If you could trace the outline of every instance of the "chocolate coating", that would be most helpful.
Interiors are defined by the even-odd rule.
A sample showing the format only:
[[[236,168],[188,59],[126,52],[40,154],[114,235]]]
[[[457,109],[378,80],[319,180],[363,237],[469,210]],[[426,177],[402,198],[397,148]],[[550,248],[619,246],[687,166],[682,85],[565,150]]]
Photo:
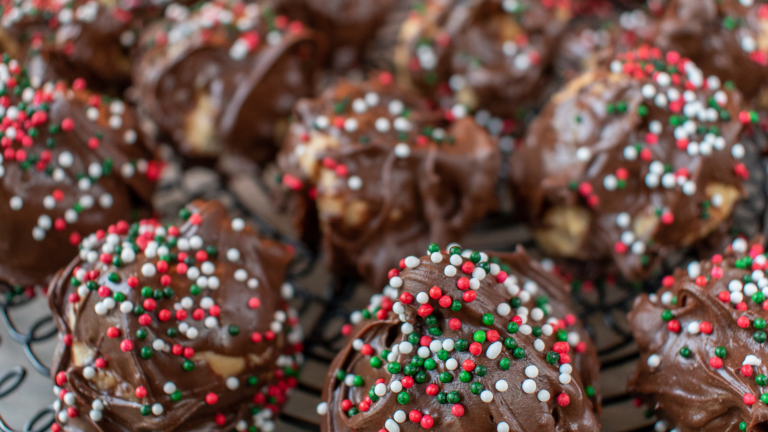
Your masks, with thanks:
[[[600,393],[594,393],[599,369],[596,352],[583,328],[569,309],[569,292],[562,280],[545,271],[521,249],[513,253],[493,253],[489,263],[485,254],[465,252],[459,256],[460,248],[452,248],[452,253],[438,252],[435,244],[429,256],[406,258],[404,270],[392,278],[383,293],[362,313],[352,317],[362,328],[334,360],[323,388],[322,403],[318,408],[323,417],[321,427],[322,432],[421,430],[431,423],[433,429],[443,431],[595,431],[601,429],[596,417],[600,404]],[[376,314],[372,321],[360,321],[363,314]]]
[[[308,23],[327,38],[330,58],[329,63],[334,69],[343,69],[357,65],[364,51],[374,38],[381,27],[395,10],[407,7],[414,0],[382,0],[378,1],[360,0],[295,0],[296,6],[301,10]]]
[[[742,110],[740,93],[721,88],[717,77],[706,78],[693,63],[672,55],[665,57],[656,49],[644,47],[636,51],[621,55],[608,67],[590,71],[573,81],[551,101],[531,127],[524,146],[512,155],[510,173],[515,191],[533,226],[538,243],[549,255],[581,261],[599,262],[606,269],[614,264],[628,280],[642,280],[652,273],[659,262],[672,251],[687,247],[706,237],[730,218],[733,208],[743,195],[742,183],[749,175],[749,168],[740,160],[746,153],[745,144],[739,143],[743,121],[751,122],[750,114]]]
[[[53,274],[75,257],[80,239],[102,227],[131,215],[132,209],[146,206],[154,189],[160,166],[154,161],[137,126],[133,110],[121,101],[88,92],[77,82],[74,88],[49,82],[37,88],[30,86],[30,81],[18,62],[12,60],[0,64],[0,75],[7,92],[0,99],[2,117],[0,129],[3,133],[0,166],[0,249],[0,280],[8,284],[24,286],[47,284]]]
[[[571,2],[543,2],[535,0],[504,1],[500,0],[450,1],[427,0],[421,3],[402,25],[398,47],[395,53],[395,62],[400,83],[414,87],[432,97],[457,101],[472,110],[481,108],[508,119],[519,120],[530,110],[540,108],[548,95],[547,88],[556,47],[574,12]]]
[[[196,201],[182,211],[182,226],[164,226],[150,219],[130,226],[123,221],[84,239],[80,256],[59,273],[51,285],[49,301],[60,334],[52,374],[60,400],[56,404],[58,428],[65,431],[215,431],[244,430],[255,423],[257,430],[273,431],[270,416],[284,400],[286,391],[295,384],[294,374],[301,357],[301,332],[294,312],[280,294],[291,254],[284,245],[262,237],[240,219],[230,220],[222,203]]]
[[[732,80],[747,99],[761,106],[768,106],[768,94],[764,84],[768,78],[768,5],[765,1],[730,0],[649,0],[647,4],[650,15],[656,18],[649,25],[656,30],[651,42],[665,50],[674,50],[694,61],[707,74],[717,75],[723,80]]]
[[[667,276],[657,295],[643,295],[637,299],[629,316],[630,325],[640,351],[640,359],[629,381],[629,390],[644,399],[660,418],[655,430],[666,431],[674,427],[681,431],[714,431],[733,430],[762,431],[768,428],[768,413],[762,399],[766,385],[764,357],[765,343],[765,321],[768,317],[765,307],[766,281],[765,275],[766,261],[761,238],[749,243],[743,239],[736,239],[723,254],[676,270],[673,276]]]
[[[375,286],[385,284],[387,271],[403,256],[423,250],[430,242],[461,238],[473,223],[487,212],[494,199],[494,185],[500,164],[499,152],[494,142],[470,117],[446,121],[415,96],[391,83],[392,76],[384,72],[378,78],[359,83],[342,80],[317,99],[300,101],[296,106],[294,118],[278,161],[284,173],[283,183],[292,193],[296,201],[294,212],[298,225],[306,234],[318,222],[323,235],[322,244],[332,271],[342,275],[361,276]]]
[[[126,87],[130,82],[131,62],[131,53],[140,29],[144,22],[161,14],[159,7],[148,1],[132,1],[102,2],[90,0],[77,0],[69,2],[22,0],[3,1],[3,15],[0,19],[0,46],[4,52],[30,66],[31,77],[41,80],[62,78],[71,81],[77,78],[85,78],[92,87],[102,90],[106,89],[116,91]]]
[[[277,15],[269,2],[248,3],[237,0],[208,1],[194,11],[176,3],[168,7],[165,19],[153,24],[142,33],[140,41],[141,54],[134,69],[134,83],[140,112],[157,125],[161,135],[171,139],[184,154],[194,157],[214,157],[227,153],[259,163],[270,161],[276,153],[276,145],[287,125],[287,119],[296,100],[312,93],[313,75],[319,48],[315,34],[298,21],[289,21],[284,15]]]

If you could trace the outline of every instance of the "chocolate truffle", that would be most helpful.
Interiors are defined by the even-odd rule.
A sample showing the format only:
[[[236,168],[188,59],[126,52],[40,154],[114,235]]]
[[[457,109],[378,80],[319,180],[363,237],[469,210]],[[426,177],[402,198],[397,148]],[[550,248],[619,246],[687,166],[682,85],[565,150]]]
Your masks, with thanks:
[[[546,252],[556,257],[596,263],[607,270],[613,262],[628,280],[642,280],[652,273],[658,262],[672,251],[683,249],[706,237],[730,218],[733,208],[743,195],[743,183],[749,176],[749,170],[742,159],[746,152],[745,145],[739,142],[743,124],[753,121],[751,114],[742,110],[740,93],[724,88],[716,76],[706,77],[693,63],[673,52],[663,55],[659,49],[645,47],[620,55],[607,67],[592,70],[572,81],[554,97],[531,127],[524,146],[512,154],[510,173],[516,195],[530,220],[538,243]]]
[[[629,315],[630,326],[640,352],[640,359],[630,379],[629,390],[639,395],[660,418],[655,427],[655,431],[667,431],[675,427],[680,431],[762,431],[768,428],[765,404],[768,400],[765,392],[768,381],[763,361],[765,352],[768,284],[765,273],[767,261],[761,237],[751,243],[739,237],[723,253],[701,262],[693,262],[685,269],[680,268],[664,279],[658,293],[639,297]]]
[[[0,46],[4,52],[21,61],[30,68],[30,76],[35,80],[85,78],[94,88],[116,90],[126,87],[129,83],[131,70],[131,52],[143,22],[150,17],[161,15],[160,9],[146,1],[132,1],[102,2],[90,0],[59,1],[13,0],[4,2],[0,24]]]
[[[765,85],[768,75],[768,5],[761,1],[747,0],[648,0],[647,8],[653,20],[648,23],[648,27],[653,28],[655,33],[651,42],[665,50],[674,50],[694,61],[707,74],[717,75],[724,81],[733,81],[741,92],[750,100],[754,100],[763,107],[768,106],[768,92]]]
[[[301,332],[296,315],[284,299],[293,291],[283,283],[292,254],[287,246],[262,237],[241,219],[230,219],[221,203],[196,201],[180,211],[181,225],[163,225],[151,219],[132,224],[119,222],[82,240],[80,256],[58,273],[52,284],[49,299],[59,336],[52,373],[58,398],[54,406],[57,422],[52,431],[210,431],[245,430],[254,425],[261,431],[275,430],[270,418],[285,399],[286,392],[295,385],[296,368],[301,360]]]
[[[527,112],[543,105],[557,44],[573,14],[573,3],[566,1],[513,0],[448,1],[426,0],[416,7],[402,26],[398,46],[395,52],[395,62],[400,82],[414,87],[432,97],[457,101],[472,110],[482,108],[490,111],[493,115],[515,120],[525,117]]]
[[[275,142],[284,133],[292,107],[298,98],[310,95],[314,84],[312,79],[318,53],[318,43],[315,34],[298,21],[289,21],[284,15],[277,15],[269,2],[250,3],[238,0],[207,1],[193,10],[179,4],[172,4],[166,10],[165,19],[155,23],[143,32],[139,41],[141,52],[133,74],[137,102],[141,113],[156,125],[161,137],[171,139],[185,155],[195,157],[214,157],[226,153],[257,162],[266,162],[273,158],[277,148]]]
[[[121,101],[89,92],[83,88],[83,81],[77,81],[70,87],[61,82],[34,86],[18,61],[9,60],[0,63],[0,85],[3,89],[0,98],[0,152],[0,239],[0,281],[10,285],[25,286],[46,284],[54,273],[77,255],[77,246],[83,237],[99,228],[131,215],[132,209],[143,207],[150,199],[160,167],[146,148],[133,111]]]
[[[416,0],[379,0],[375,1],[365,0],[296,0],[294,2],[307,18],[307,22],[325,36],[329,45],[330,65],[336,69],[345,69],[357,64],[366,48],[373,40],[382,26],[389,20],[390,14],[402,9],[406,9]],[[291,4],[289,0],[285,2]]]
[[[323,388],[322,402],[318,407],[323,432],[365,432],[433,429],[443,431],[596,431],[601,429],[596,417],[601,402],[596,390],[599,367],[595,350],[585,330],[569,309],[569,292],[564,282],[544,270],[521,249],[511,253],[486,254],[453,246],[446,253],[433,244],[425,257],[407,256],[400,271],[391,269],[389,284],[367,309],[352,316],[361,328],[333,362]]]
[[[485,214],[493,204],[495,184],[500,163],[499,153],[495,144],[479,125],[460,111],[443,114],[433,111],[411,93],[392,84],[392,74],[384,73],[362,83],[341,80],[315,100],[302,100],[296,105],[294,118],[278,161],[283,171],[282,182],[296,200],[294,211],[300,228],[306,233],[319,223],[323,238],[322,245],[332,270],[340,275],[361,276],[375,286],[386,284],[387,270],[397,263],[400,257],[423,250],[430,242],[461,238],[473,223]]]

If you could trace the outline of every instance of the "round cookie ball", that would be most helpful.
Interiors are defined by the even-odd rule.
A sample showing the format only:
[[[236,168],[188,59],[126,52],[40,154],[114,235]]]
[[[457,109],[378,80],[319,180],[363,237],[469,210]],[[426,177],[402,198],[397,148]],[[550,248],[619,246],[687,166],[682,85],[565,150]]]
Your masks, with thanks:
[[[643,295],[637,298],[628,319],[640,352],[640,358],[629,382],[629,390],[646,402],[659,418],[654,430],[660,431],[679,430],[717,431],[728,430],[755,431],[764,430],[768,425],[764,414],[766,371],[763,363],[766,339],[768,280],[765,275],[767,261],[761,237],[749,242],[739,237],[722,253],[700,262],[693,261],[685,268],[677,268],[673,275],[665,277],[657,294]]]
[[[739,92],[728,89],[716,76],[706,76],[690,61],[673,52],[666,54],[657,49],[645,46],[618,56],[608,66],[590,71],[572,81],[556,95],[531,127],[524,146],[512,153],[510,175],[516,195],[533,227],[537,243],[550,255],[575,261],[597,263],[605,269],[614,265],[628,280],[643,280],[653,273],[659,262],[673,251],[684,249],[705,238],[729,221],[734,207],[744,195],[743,183],[749,178],[749,169],[744,159],[749,143],[740,143],[743,124],[754,121],[754,115],[744,110]]]
[[[656,31],[650,42],[665,50],[673,50],[692,60],[708,75],[716,75],[724,81],[733,81],[748,101],[753,101],[762,107],[768,106],[768,92],[764,83],[768,77],[768,4],[761,1],[745,0],[647,0],[647,9],[652,19],[648,26]]]
[[[519,122],[543,105],[546,98],[552,63],[560,39],[574,13],[572,2],[543,2],[535,0],[504,1],[500,0],[487,0],[470,2],[427,0],[418,5],[402,25],[399,37],[399,43],[394,55],[398,79],[401,84],[414,87],[429,96],[441,100],[441,104],[461,103],[471,110],[484,109],[494,115]]]
[[[521,249],[511,253],[486,254],[453,247],[441,252],[437,245],[430,245],[427,257],[406,257],[402,271],[392,270],[389,284],[367,309],[352,318],[358,331],[333,362],[323,388],[322,402],[318,407],[323,432],[368,432],[424,429],[485,432],[519,430],[600,430],[597,415],[601,400],[595,389],[599,368],[595,351],[585,330],[569,309],[569,291],[561,280],[544,270]]]
[[[0,19],[0,46],[3,52],[29,66],[31,76],[34,80],[63,79],[71,81],[77,78],[85,78],[93,88],[117,93],[129,85],[132,61],[131,56],[141,27],[147,20],[163,15],[158,2],[132,1],[102,2],[90,0],[78,0],[66,2],[52,1],[21,0],[9,2],[4,6],[3,15]]]
[[[316,99],[299,101],[278,162],[283,172],[282,183],[294,199],[292,212],[305,236],[315,231],[318,224],[322,235],[322,246],[332,271],[340,275],[361,276],[375,286],[385,285],[387,272],[402,256],[417,253],[431,242],[460,238],[490,209],[494,199],[494,186],[500,164],[499,152],[495,143],[473,119],[460,110],[443,114],[431,110],[422,100],[393,83],[391,73],[383,73],[360,84],[342,79]]]
[[[130,216],[133,209],[147,206],[159,175],[160,165],[147,149],[133,110],[122,101],[86,91],[81,79],[70,87],[63,83],[48,82],[34,85],[20,63],[14,60],[0,62],[0,79],[5,90],[0,98],[0,133],[0,198],[0,228],[0,281],[9,285],[26,286],[47,284],[53,274],[77,256],[77,247],[83,237],[104,226]]]
[[[403,12],[410,10],[414,0],[383,0],[379,1],[355,0],[328,1],[323,0],[301,0],[298,4],[301,11],[299,16],[305,16],[307,23],[324,35],[327,40],[329,57],[327,61],[333,69],[342,70],[359,65],[363,53],[377,37],[381,28],[392,19],[392,13],[404,19]]]
[[[302,334],[296,315],[284,297],[292,291],[283,287],[292,252],[282,244],[262,237],[241,219],[230,219],[221,203],[197,201],[180,211],[181,225],[164,225],[150,219],[134,224],[119,222],[82,240],[80,256],[58,274],[52,284],[49,301],[59,333],[58,345],[51,373],[56,385],[56,430],[70,431],[194,431],[225,431],[244,424],[262,431],[275,430],[268,413],[252,416],[265,410],[275,413],[293,385],[301,357]]]
[[[139,110],[155,127],[160,137],[170,139],[184,155],[195,158],[211,158],[229,154],[242,161],[264,163],[273,159],[277,150],[276,142],[282,137],[292,108],[298,98],[311,95],[313,88],[313,75],[318,54],[318,41],[315,34],[298,21],[290,21],[286,16],[278,14],[270,2],[249,3],[238,0],[208,1],[193,9],[175,2],[166,9],[165,18],[147,27],[140,36],[138,57],[133,76]]]

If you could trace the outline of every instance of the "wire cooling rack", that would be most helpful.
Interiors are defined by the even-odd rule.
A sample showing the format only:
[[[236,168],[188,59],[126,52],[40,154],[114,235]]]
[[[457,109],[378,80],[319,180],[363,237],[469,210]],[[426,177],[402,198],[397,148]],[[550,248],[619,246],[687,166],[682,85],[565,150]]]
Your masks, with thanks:
[[[351,312],[366,306],[370,296],[378,291],[353,281],[334,278],[323,269],[322,260],[293,239],[280,215],[273,214],[264,182],[251,175],[220,177],[213,169],[196,167],[184,171],[170,149],[165,149],[165,158],[170,161],[156,196],[155,207],[161,215],[175,215],[182,206],[194,198],[215,199],[224,202],[231,214],[246,217],[258,226],[264,234],[293,245],[297,256],[288,280],[294,287],[294,306],[298,311],[306,336],[304,345],[306,362],[297,387],[277,420],[277,432],[319,432],[319,417],[313,408],[319,403],[322,384],[334,355],[345,342],[340,329],[347,322]],[[604,397],[601,421],[605,432],[630,432],[653,431],[654,418],[635,405],[632,397],[626,393],[626,380],[639,356],[629,331],[626,315],[638,293],[656,290],[653,282],[638,286],[605,283],[587,284],[573,292],[579,313],[596,343],[601,364],[601,391]],[[22,365],[0,363],[0,432],[27,432],[48,431],[54,419],[51,404],[55,397],[50,391],[40,392],[41,385],[33,386],[31,381],[40,379],[36,373],[49,380],[48,359],[37,353],[40,346],[53,341],[56,331],[44,300],[29,298],[29,292],[22,292],[0,299],[0,320],[4,323],[6,338],[0,344],[0,359],[4,359],[3,350],[21,350],[23,354]],[[469,248],[489,250],[508,250],[517,244],[530,244],[530,234],[524,226],[510,226],[508,215],[500,213],[485,218],[463,244]],[[765,201],[767,195],[765,168],[760,165],[755,181],[750,184],[749,194]],[[10,411],[3,402],[19,398],[36,401],[21,417],[17,410]],[[16,429],[1,419],[3,414],[14,415]],[[753,221],[758,218],[746,208],[743,220]],[[23,317],[24,325],[17,325],[15,316]],[[764,203],[757,203],[753,207],[761,209]],[[747,231],[754,231],[759,228],[749,227]]]

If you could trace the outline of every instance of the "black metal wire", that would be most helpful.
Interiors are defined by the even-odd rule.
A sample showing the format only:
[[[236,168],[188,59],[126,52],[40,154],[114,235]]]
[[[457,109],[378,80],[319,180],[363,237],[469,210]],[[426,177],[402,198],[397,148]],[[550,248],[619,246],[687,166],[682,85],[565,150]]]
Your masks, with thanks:
[[[52,315],[46,315],[39,319],[25,332],[17,327],[12,318],[12,311],[28,304],[33,299],[24,295],[14,295],[11,287],[5,284],[0,283],[0,290],[10,293],[0,303],[0,315],[13,341],[20,344],[24,347],[24,353],[31,366],[39,373],[47,379],[50,375],[49,368],[38,358],[33,349],[33,344],[43,342],[52,338],[56,335],[55,327],[42,332],[46,324],[52,323]],[[27,375],[26,369],[21,366],[16,366],[0,377],[0,398],[6,397],[16,391],[20,390]],[[54,410],[49,406],[35,413],[27,422],[21,431],[26,432],[43,432],[49,430],[54,421]],[[0,432],[18,432],[6,423],[0,415]]]

